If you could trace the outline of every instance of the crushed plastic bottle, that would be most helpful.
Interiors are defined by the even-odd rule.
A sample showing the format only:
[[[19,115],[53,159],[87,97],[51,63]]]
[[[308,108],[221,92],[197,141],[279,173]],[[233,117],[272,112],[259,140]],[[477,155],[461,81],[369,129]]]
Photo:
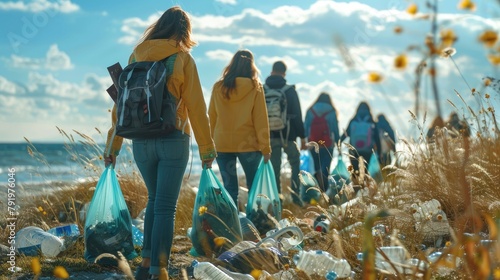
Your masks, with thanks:
[[[337,275],[335,276],[340,278],[349,277],[351,273],[351,267],[348,262],[344,259],[337,259],[327,252],[320,250],[314,251],[299,251],[299,253],[293,256],[293,260],[297,267],[303,271],[310,276],[314,274],[317,274],[325,277],[330,276],[326,279],[335,279],[333,274],[329,272],[333,272]]]
[[[49,257],[55,257],[64,249],[64,245],[62,240],[58,237],[50,233],[46,232],[40,228],[34,226],[30,226],[19,230],[16,234],[15,241],[16,247],[19,253],[29,256],[34,256],[38,255],[40,251],[44,256]]]
[[[245,213],[243,212],[239,212],[239,215],[241,230],[243,236],[243,240],[253,241],[256,242],[260,239],[259,232],[251,220],[247,218]]]
[[[222,280],[232,280],[233,278],[222,271],[211,263],[207,262],[199,262],[195,260],[192,262],[193,270],[193,274],[196,280],[197,279],[201,279]]]
[[[302,241],[304,236],[302,232],[298,227],[294,226],[290,226],[277,230],[272,230],[268,232],[268,236],[256,244],[257,247],[261,246],[261,245],[269,242],[281,251],[285,252],[300,244]]]
[[[440,264],[437,268],[437,272],[442,276],[445,276],[451,273],[454,269],[459,267],[460,263],[460,258],[457,257],[450,254],[446,256],[442,256],[442,252],[437,251],[439,252],[434,252],[430,254],[427,258],[428,260],[431,264],[437,262],[439,259],[444,258],[444,262],[441,266]]]
[[[230,276],[232,279],[237,280],[254,280],[253,276],[252,276],[249,274],[244,274],[231,271],[222,267],[218,267],[221,271]]]
[[[63,237],[67,236],[71,237],[80,236],[80,232],[77,224],[68,224],[49,229],[47,232],[54,235],[58,237]]]

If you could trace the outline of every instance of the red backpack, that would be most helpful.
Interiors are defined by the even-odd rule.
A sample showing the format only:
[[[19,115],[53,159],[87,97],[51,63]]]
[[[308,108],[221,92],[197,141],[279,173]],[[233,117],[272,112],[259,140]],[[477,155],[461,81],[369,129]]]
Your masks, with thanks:
[[[324,141],[324,146],[328,147],[332,147],[332,142],[330,130],[326,117],[329,113],[333,111],[333,110],[328,111],[321,115],[319,115],[311,108],[311,112],[314,116],[311,123],[310,133],[309,137],[309,141],[313,141],[316,142],[320,141]]]

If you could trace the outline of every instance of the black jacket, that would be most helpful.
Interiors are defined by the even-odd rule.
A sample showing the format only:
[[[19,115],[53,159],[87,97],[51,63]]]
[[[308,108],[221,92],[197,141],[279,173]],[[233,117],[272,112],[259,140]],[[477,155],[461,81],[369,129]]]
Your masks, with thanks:
[[[296,141],[296,137],[300,137],[301,139],[305,138],[304,126],[302,117],[302,113],[299,99],[294,85],[285,92],[287,103],[287,116],[289,120],[289,128],[288,141]],[[286,85],[286,80],[282,76],[278,75],[271,75],[266,79],[265,83],[268,87],[273,89],[277,89],[281,88]],[[281,138],[279,131],[271,131],[270,138]],[[285,137],[287,132],[287,127],[282,132],[283,137]]]

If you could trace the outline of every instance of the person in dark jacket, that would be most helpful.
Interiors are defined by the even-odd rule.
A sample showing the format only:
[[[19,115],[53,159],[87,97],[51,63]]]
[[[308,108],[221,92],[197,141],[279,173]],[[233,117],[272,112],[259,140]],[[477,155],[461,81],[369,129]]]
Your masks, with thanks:
[[[367,164],[374,151],[377,152],[380,146],[380,140],[378,134],[377,127],[371,113],[370,108],[367,102],[363,101],[359,105],[354,117],[350,121],[346,130],[341,137],[340,141],[343,142],[348,136],[350,145],[354,147],[354,149],[349,149],[351,163],[355,172],[359,172],[359,161],[361,156],[365,164],[365,173]]]
[[[380,141],[379,157],[380,161],[382,167],[391,163],[392,159],[391,152],[395,153],[395,142],[396,144],[395,134],[393,129],[387,120],[384,114],[379,114],[377,117],[377,125]]]
[[[452,112],[449,117],[448,122],[447,120],[446,126],[450,132],[449,135],[453,138],[460,136],[460,135],[464,137],[469,137],[470,135],[470,128],[466,121],[460,119],[459,116],[456,112]]]
[[[336,110],[329,94],[324,92],[322,92],[306,113],[304,125],[305,125],[305,134],[308,140],[317,142],[322,141],[319,145],[319,151],[310,151],[314,161],[316,176],[320,185],[320,187],[323,191],[326,191],[328,187],[328,177],[334,148],[340,138],[338,125],[337,110]],[[316,129],[322,129],[318,123],[320,118],[325,120],[328,130],[322,133],[317,134]],[[327,133],[329,135],[323,135]]]
[[[291,169],[291,188],[296,194],[292,193],[293,202],[301,206],[304,205],[298,195],[300,193],[299,188],[300,154],[298,147],[295,142],[299,137],[301,140],[301,149],[305,149],[305,135],[301,107],[297,93],[294,86],[290,86],[285,92],[287,107],[287,113],[288,125],[282,131],[271,131],[271,162],[273,166],[279,193],[281,194],[281,188],[280,173],[282,161],[282,151],[286,152]],[[273,64],[271,75],[266,79],[265,84],[267,88],[274,89],[280,89],[287,85],[285,78],[287,67],[283,61],[278,61]]]

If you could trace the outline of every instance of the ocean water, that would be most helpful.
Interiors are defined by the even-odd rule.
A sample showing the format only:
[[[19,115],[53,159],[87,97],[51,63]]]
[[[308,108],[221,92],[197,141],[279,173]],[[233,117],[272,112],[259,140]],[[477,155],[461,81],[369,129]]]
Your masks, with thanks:
[[[69,186],[92,179],[97,179],[105,166],[101,157],[104,146],[91,147],[83,144],[45,143],[0,143],[0,181],[4,181],[3,186],[7,186],[10,170],[14,170],[16,187],[21,195],[34,195],[48,191],[53,191],[60,187]],[[124,144],[117,162],[116,170],[119,175],[124,175],[127,173],[137,171],[133,158],[130,144]],[[198,152],[198,148],[196,144],[192,144],[190,148],[190,157],[186,172],[195,175],[201,174],[202,168]]]

